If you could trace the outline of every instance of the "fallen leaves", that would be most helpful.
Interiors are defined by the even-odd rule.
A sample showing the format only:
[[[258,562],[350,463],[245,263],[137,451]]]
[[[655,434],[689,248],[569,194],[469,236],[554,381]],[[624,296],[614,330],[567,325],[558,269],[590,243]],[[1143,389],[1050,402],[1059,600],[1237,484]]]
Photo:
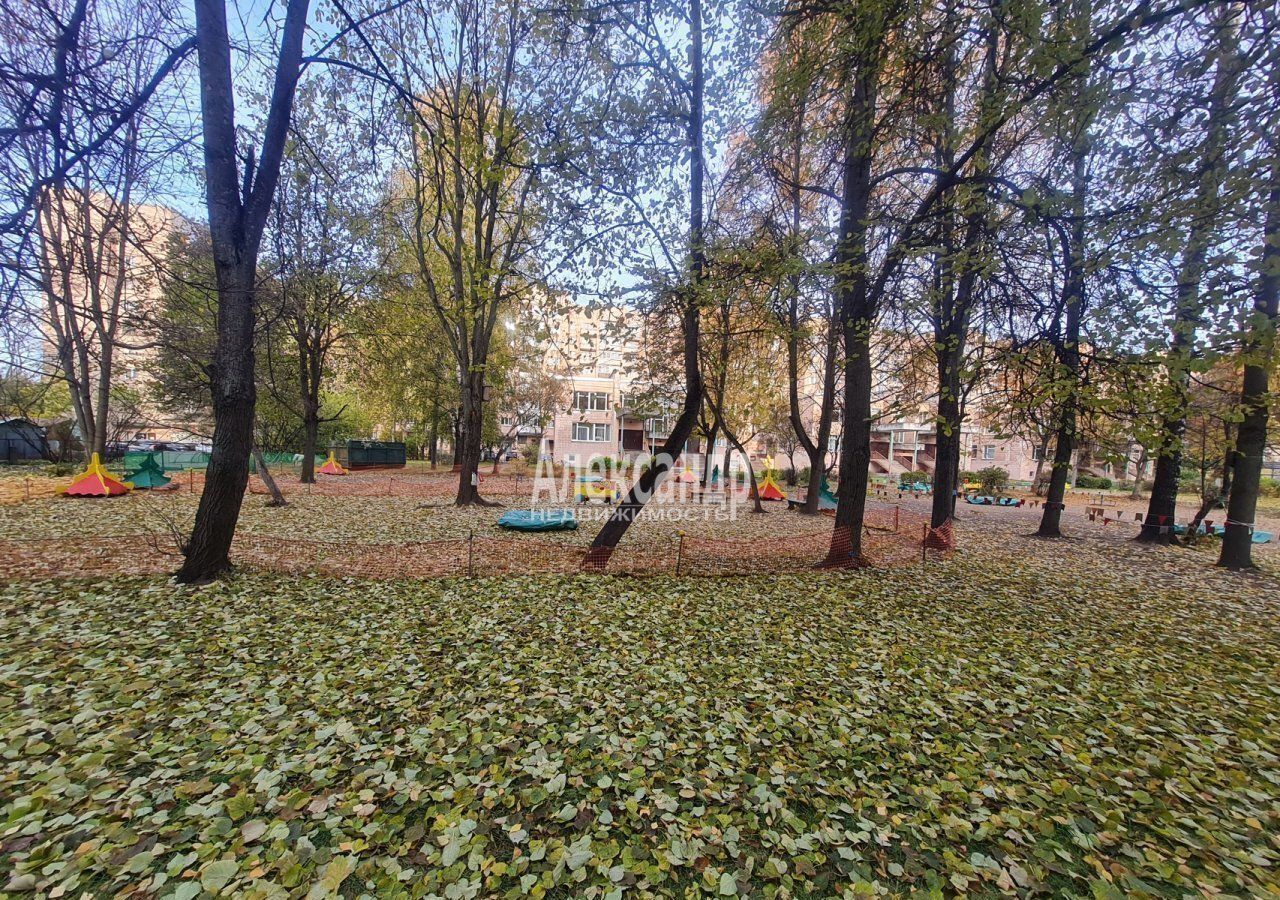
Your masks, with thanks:
[[[0,590],[0,727],[0,882],[11,892],[287,897],[370,896],[856,896],[879,893],[1261,894],[1280,889],[1280,656],[1273,580],[1229,578],[1201,587],[1146,589],[1140,562],[1102,559],[1083,542],[1047,545],[1021,558],[1020,537],[1000,535],[1012,558],[963,553],[925,568],[758,579],[495,578],[408,584],[250,575],[194,592],[154,579],[12,585]]]

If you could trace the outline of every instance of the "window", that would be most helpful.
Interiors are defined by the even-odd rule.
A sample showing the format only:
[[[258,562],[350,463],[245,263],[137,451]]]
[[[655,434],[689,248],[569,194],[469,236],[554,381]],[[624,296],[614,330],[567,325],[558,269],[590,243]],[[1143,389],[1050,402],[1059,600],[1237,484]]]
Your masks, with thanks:
[[[574,391],[573,408],[580,411],[603,411],[608,409],[609,403],[609,395],[605,392]]]
[[[983,460],[995,460],[996,447],[993,445],[985,445],[983,448]]]
[[[609,424],[591,423],[580,423],[573,423],[573,440],[585,442],[607,442],[610,438],[610,428]]]
[[[1042,451],[1040,447],[1034,447],[1032,450],[1031,457],[1033,461],[1038,461],[1042,459],[1043,455]]]
[[[509,426],[515,423],[511,415],[504,415],[500,417],[500,424],[503,426]]]

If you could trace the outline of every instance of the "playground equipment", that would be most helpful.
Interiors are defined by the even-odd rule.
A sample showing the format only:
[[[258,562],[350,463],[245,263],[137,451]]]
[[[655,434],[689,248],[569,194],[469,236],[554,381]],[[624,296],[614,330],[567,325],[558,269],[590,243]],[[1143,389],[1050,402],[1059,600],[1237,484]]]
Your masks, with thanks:
[[[824,475],[820,488],[818,510],[834,512],[839,504],[827,480]],[[788,508],[803,508],[805,501],[804,495],[799,495],[799,499],[787,498]]]
[[[542,532],[568,530],[576,530],[579,525],[572,510],[545,509],[541,510],[530,509],[528,510],[514,510],[504,513],[497,521],[498,526],[510,530],[529,532]]]
[[[1202,536],[1208,534],[1218,537],[1224,537],[1226,529],[1225,525],[1201,522],[1197,529],[1196,534]],[[1271,541],[1273,536],[1271,532],[1256,529],[1251,532],[1251,542],[1255,544],[1265,544]],[[1175,524],[1171,527],[1174,534],[1181,535],[1186,535],[1188,528],[1188,524]]]
[[[171,478],[167,477],[153,454],[147,454],[137,469],[126,475],[127,482],[131,484],[134,489],[145,490],[160,490],[172,488]]]
[[[973,505],[990,505],[1010,507],[1022,506],[1023,501],[1019,499],[1010,497],[994,497],[987,495],[966,495],[964,498],[966,503]]]
[[[620,495],[615,486],[605,481],[604,477],[592,475],[586,475],[577,477],[575,484],[574,497],[576,502],[585,503],[593,499],[601,499],[607,503],[612,503],[619,499]]]
[[[77,497],[102,497],[123,495],[131,489],[132,485],[127,482],[121,482],[110,475],[101,464],[98,454],[94,453],[85,471],[74,478],[70,484],[60,492],[66,496]]]
[[[774,479],[771,468],[766,465],[764,477],[757,484],[760,499],[771,501],[783,501],[787,500],[787,496]]]
[[[333,451],[331,449],[327,460],[317,471],[319,474],[332,475],[348,475],[347,471],[337,460]]]

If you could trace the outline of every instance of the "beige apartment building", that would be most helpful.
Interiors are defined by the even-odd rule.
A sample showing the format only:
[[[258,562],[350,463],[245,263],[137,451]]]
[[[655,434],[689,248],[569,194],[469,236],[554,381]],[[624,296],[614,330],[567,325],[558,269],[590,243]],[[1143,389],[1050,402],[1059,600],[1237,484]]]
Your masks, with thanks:
[[[564,408],[557,411],[545,429],[530,429],[524,437],[529,456],[536,443],[540,457],[560,464],[585,465],[594,457],[634,458],[653,454],[668,434],[680,401],[679,390],[670,390],[665,404],[654,399],[661,375],[654,375],[655,343],[644,314],[629,309],[595,309],[570,305],[548,317],[545,362],[565,383]],[[916,396],[901,379],[902,365],[892,348],[878,353],[873,392],[873,408],[879,419],[872,427],[871,476],[893,481],[908,472],[933,473],[936,467],[937,427],[933,420],[933,398]],[[1030,484],[1038,473],[1048,473],[1048,463],[1041,464],[1041,448],[1026,438],[998,433],[985,425],[979,412],[961,427],[961,470],[971,472],[994,466],[1008,471],[1011,481]],[[820,359],[814,358],[800,372],[801,415],[811,435],[816,434],[822,387]],[[707,466],[723,466],[726,441],[707,449],[697,435],[689,440],[679,464],[699,473]],[[1095,463],[1088,448],[1073,457],[1073,472],[1132,478],[1131,466]],[[775,466],[786,467],[786,458],[771,435],[759,435],[746,443],[754,466],[771,457]],[[835,467],[840,447],[841,424],[837,415],[828,444],[827,465]],[[808,456],[797,450],[790,463],[798,470],[809,465]],[[679,386],[678,374],[667,371],[667,384]],[[739,469],[743,462],[733,453],[729,468]],[[782,397],[787,387],[780,383],[774,387]],[[981,397],[972,402],[980,408]]]
[[[45,265],[45,296],[37,323],[42,339],[45,370],[51,378],[68,379],[60,358],[67,350],[76,361],[76,388],[86,394],[96,417],[104,366],[109,366],[107,382],[113,390],[106,425],[108,442],[124,442],[142,439],[169,441],[198,441],[187,418],[161,408],[154,402],[151,371],[158,352],[150,326],[160,302],[161,271],[171,239],[188,224],[178,212],[164,206],[136,204],[126,210],[106,197],[69,195],[60,206],[45,206],[40,219]],[[127,215],[128,223],[122,228],[119,220]]]
[[[620,308],[595,308],[571,305],[547,316],[544,363],[564,384],[565,406],[554,414],[541,436],[539,454],[543,458],[570,465],[586,465],[592,457],[629,458],[651,454],[669,433],[670,417],[661,415],[663,403],[653,399],[651,369],[656,357],[651,353],[650,324],[638,311]]]

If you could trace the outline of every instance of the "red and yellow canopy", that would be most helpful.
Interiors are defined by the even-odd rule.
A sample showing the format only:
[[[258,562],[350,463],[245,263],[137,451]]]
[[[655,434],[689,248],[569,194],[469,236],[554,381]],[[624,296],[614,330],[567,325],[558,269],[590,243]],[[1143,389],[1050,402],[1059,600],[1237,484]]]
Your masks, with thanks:
[[[94,453],[86,470],[75,478],[62,492],[65,496],[80,497],[102,497],[123,495],[133,487],[130,483],[120,481],[111,476],[100,463],[98,454]]]

